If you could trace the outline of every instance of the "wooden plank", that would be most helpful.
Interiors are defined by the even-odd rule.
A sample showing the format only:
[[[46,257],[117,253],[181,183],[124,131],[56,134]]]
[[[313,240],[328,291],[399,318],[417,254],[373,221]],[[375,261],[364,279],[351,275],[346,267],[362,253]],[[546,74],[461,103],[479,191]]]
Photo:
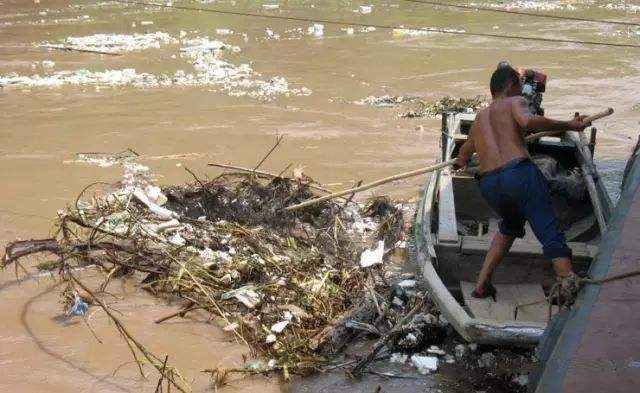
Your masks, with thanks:
[[[541,285],[537,284],[495,285],[497,290],[496,301],[491,298],[479,299],[471,297],[471,293],[475,287],[475,283],[463,282],[460,283],[465,303],[468,306],[475,318],[479,318],[496,320],[501,322],[514,320],[524,322],[530,322],[547,323],[548,311],[544,293]],[[532,305],[520,306],[535,302],[539,302]]]
[[[515,286],[514,291],[516,292],[515,296],[516,302],[516,320],[521,321],[527,321],[544,323],[548,323],[548,305],[542,286],[538,284],[520,284]]]
[[[512,256],[531,257],[543,257],[543,251],[540,242],[531,242],[520,239],[516,239],[508,255]],[[461,254],[483,255],[487,252],[490,246],[490,238],[478,238],[474,236],[462,236]],[[574,258],[581,259],[591,259],[594,255],[591,249],[587,244],[580,242],[567,242],[572,251]]]
[[[491,240],[495,234],[499,231],[499,219],[489,219],[489,227],[487,235]],[[529,223],[527,221],[525,224],[525,237],[521,240],[528,242],[537,242],[537,239]]]
[[[439,201],[438,206],[439,210],[438,229],[438,242],[458,242],[457,224],[456,219],[454,196],[452,182],[452,176],[448,168],[446,168],[441,171],[439,179]]]
[[[515,305],[510,291],[502,286],[498,289],[499,294],[494,302],[492,298],[478,299],[470,296],[475,287],[475,283],[466,282],[462,281],[460,284],[465,304],[467,305],[475,318],[490,319],[500,321],[514,320],[515,310]]]

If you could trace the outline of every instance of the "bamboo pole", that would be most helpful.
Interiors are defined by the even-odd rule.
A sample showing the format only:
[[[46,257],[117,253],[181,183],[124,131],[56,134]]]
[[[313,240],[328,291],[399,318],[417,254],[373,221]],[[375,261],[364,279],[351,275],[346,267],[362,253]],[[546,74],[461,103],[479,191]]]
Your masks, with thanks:
[[[560,130],[558,131],[545,131],[529,135],[524,139],[528,142],[531,142],[540,138],[548,136],[554,136],[566,132],[566,130]],[[586,124],[592,123],[592,122],[608,116],[614,113],[613,108],[609,108],[596,114],[588,117],[582,121]]]
[[[315,204],[353,193],[359,192],[391,182],[427,173],[453,165],[456,161],[456,159],[451,159],[451,160],[411,171],[398,174],[368,183],[361,186],[337,192],[324,196],[306,201],[295,205],[289,206],[283,209],[285,211],[290,211],[295,210]]]
[[[374,181],[360,186],[326,195],[318,198],[313,199],[294,205],[289,206],[283,209],[285,211],[293,211],[342,196],[363,191],[391,182],[404,179],[431,172],[453,165],[456,161],[456,158],[437,164],[398,174]],[[528,142],[531,142],[545,136],[559,135],[567,130],[560,130],[558,131],[548,131],[531,134],[524,139]],[[588,117],[583,120],[587,124],[610,115],[615,111],[611,108]]]

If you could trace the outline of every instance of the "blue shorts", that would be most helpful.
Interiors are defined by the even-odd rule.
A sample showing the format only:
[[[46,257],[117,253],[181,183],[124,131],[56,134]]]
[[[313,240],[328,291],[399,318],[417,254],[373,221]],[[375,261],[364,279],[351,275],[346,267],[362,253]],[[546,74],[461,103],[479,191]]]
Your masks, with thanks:
[[[538,167],[530,159],[517,159],[507,163],[499,168],[478,176],[480,189],[484,198],[501,219],[499,226],[500,233],[506,235],[520,238],[524,236],[524,223],[528,221],[535,235],[542,245],[545,257],[552,259],[560,257],[571,257],[571,250],[567,245],[564,235],[555,216],[548,184]]]

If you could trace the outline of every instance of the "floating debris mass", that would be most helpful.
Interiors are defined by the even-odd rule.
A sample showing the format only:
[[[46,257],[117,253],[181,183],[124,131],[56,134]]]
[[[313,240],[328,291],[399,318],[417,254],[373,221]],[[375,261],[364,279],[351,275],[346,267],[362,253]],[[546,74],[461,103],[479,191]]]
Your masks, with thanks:
[[[157,48],[164,44],[181,44],[180,57],[193,66],[194,73],[179,69],[171,75],[140,72],[133,68],[98,71],[85,69],[73,70],[53,71],[54,63],[49,66],[42,65],[47,72],[43,75],[26,76],[13,73],[0,76],[0,87],[59,87],[64,85],[106,87],[120,87],[129,86],[138,88],[215,86],[230,96],[245,97],[267,101],[271,100],[278,96],[309,96],[312,91],[306,87],[292,88],[286,78],[278,75],[266,80],[246,63],[236,64],[223,60],[223,56],[241,52],[240,48],[206,37],[186,38],[184,33],[179,40],[166,33],[158,32],[153,33],[128,35],[122,34],[98,34],[81,37],[69,37],[61,44],[43,43],[50,48],[93,51],[104,53],[118,53]]]

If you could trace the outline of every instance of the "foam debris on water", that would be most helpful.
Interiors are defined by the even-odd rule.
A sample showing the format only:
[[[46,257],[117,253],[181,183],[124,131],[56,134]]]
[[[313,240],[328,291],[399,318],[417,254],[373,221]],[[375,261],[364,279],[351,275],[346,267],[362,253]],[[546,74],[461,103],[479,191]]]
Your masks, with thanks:
[[[480,96],[465,98],[444,97],[436,101],[428,101],[423,98],[415,96],[401,96],[384,95],[380,96],[368,96],[352,102],[357,105],[366,105],[391,108],[397,107],[402,108],[397,117],[404,118],[412,118],[435,117],[447,111],[462,112],[471,112],[486,107],[488,104],[486,97]]]
[[[628,12],[636,13],[640,12],[640,5],[627,2],[623,0],[624,1],[620,1],[613,3],[609,3],[602,5],[598,7],[606,9],[611,10],[618,10]]]
[[[191,73],[179,69],[172,75],[159,75],[143,72],[130,68],[116,70],[94,71],[86,69],[54,72],[46,75],[37,75],[28,76],[12,73],[0,76],[0,87],[60,87],[66,85],[80,86],[91,85],[98,87],[129,87],[144,88],[206,86],[216,87],[231,96],[252,98],[267,101],[271,100],[277,96],[307,96],[311,94],[311,90],[305,87],[291,88],[286,78],[278,75],[265,80],[246,63],[234,64],[221,58],[241,51],[239,47],[204,37],[178,40],[164,33],[152,33],[145,35],[115,35],[107,34],[82,37],[71,37],[67,40],[73,47],[104,51],[129,51],[157,47],[163,43],[172,43],[181,42],[180,57],[192,65],[195,72]]]
[[[420,98],[413,96],[398,96],[384,95],[382,96],[368,96],[354,102],[354,104],[359,105],[369,105],[379,107],[394,107],[402,103],[414,101]]]
[[[402,37],[410,37],[427,36],[436,34],[440,34],[441,32],[456,33],[463,33],[467,31],[463,29],[444,28],[440,28],[424,27],[417,29],[401,28],[392,30],[392,35],[397,38]]]
[[[608,29],[605,31],[599,32],[594,33],[599,36],[610,37],[638,38],[640,37],[640,28],[636,28],[614,29]]]
[[[312,93],[308,88],[290,89],[287,81],[284,77],[276,76],[269,80],[257,79],[261,76],[253,70],[248,63],[236,65],[220,59],[223,53],[239,53],[240,47],[228,45],[219,41],[212,41],[206,36],[185,41],[186,47],[181,48],[181,57],[191,62],[196,72],[196,76],[186,75],[174,79],[174,83],[185,85],[218,85],[231,96],[247,96],[253,98],[268,100],[276,95],[286,95],[305,96]]]
[[[308,34],[317,37],[322,37],[324,34],[324,26],[325,25],[316,23],[308,28]]]
[[[518,1],[496,2],[473,2],[468,5],[472,6],[498,8],[509,10],[528,10],[551,11],[565,10],[566,11],[573,11],[577,9],[575,5],[561,0],[538,1],[530,0],[520,0]]]
[[[69,47],[77,49],[92,50],[104,52],[122,53],[160,47],[165,44],[177,44],[179,41],[167,33],[161,32],[152,32],[154,33],[136,34],[107,34],[103,33],[86,36],[70,37],[66,38],[61,44],[46,42],[42,45],[52,46]]]
[[[85,69],[81,69],[73,71],[61,71],[48,75],[21,76],[16,73],[11,73],[4,75],[0,75],[0,86],[37,87],[60,87],[64,85],[73,85],[77,86],[86,85],[98,85],[108,87],[121,87],[125,86],[142,87],[147,87],[158,86],[160,82],[156,76],[148,73],[138,73],[135,69],[127,68],[128,69],[97,71],[92,71]]]
[[[373,5],[360,5],[358,11],[359,13],[364,14],[370,14],[372,11]]]

